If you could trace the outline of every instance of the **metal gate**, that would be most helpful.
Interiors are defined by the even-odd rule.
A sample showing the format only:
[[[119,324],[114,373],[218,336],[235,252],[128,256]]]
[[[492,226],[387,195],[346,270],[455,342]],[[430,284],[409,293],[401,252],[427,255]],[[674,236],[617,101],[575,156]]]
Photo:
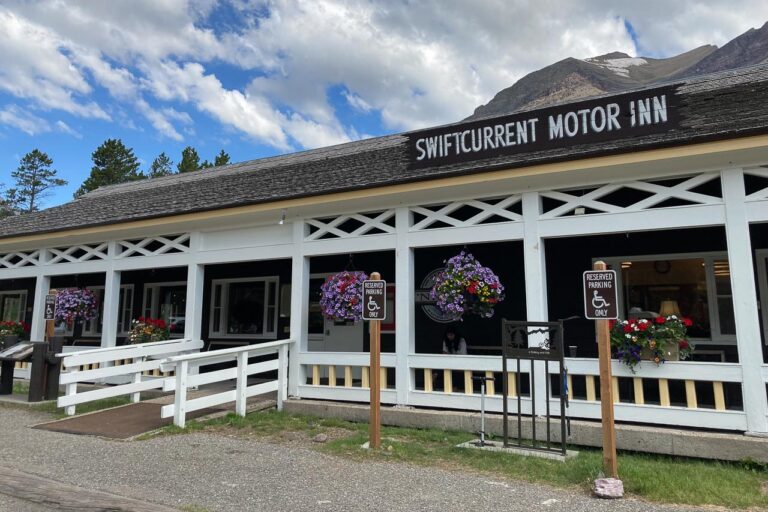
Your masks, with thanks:
[[[564,362],[563,321],[553,322],[534,322],[510,321],[502,319],[503,415],[503,440],[505,448],[510,446],[509,433],[509,371],[515,371],[517,403],[517,439],[512,445],[519,448],[566,454],[566,440],[567,376]],[[557,444],[551,440],[551,422],[552,414],[550,403],[551,386],[549,367],[551,362],[559,363],[560,373],[560,405],[558,413],[560,424],[560,440]],[[528,360],[530,364],[530,373],[529,377],[531,412],[531,440],[524,442],[522,433],[523,423],[521,389],[521,360]],[[545,389],[545,411],[538,411],[538,415],[544,413],[546,420],[546,436],[539,439],[537,435],[536,422],[537,417],[536,404],[536,371],[540,371],[539,361],[544,361]],[[515,369],[509,370],[509,359],[514,359]]]

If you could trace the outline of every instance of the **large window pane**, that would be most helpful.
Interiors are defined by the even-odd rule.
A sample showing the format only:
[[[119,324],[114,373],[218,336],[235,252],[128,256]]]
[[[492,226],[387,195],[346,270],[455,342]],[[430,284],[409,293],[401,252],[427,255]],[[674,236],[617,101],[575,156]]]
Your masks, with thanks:
[[[170,327],[171,334],[183,334],[186,309],[186,286],[181,285],[175,286],[164,286],[159,288],[159,317],[166,321]]]
[[[309,311],[309,325],[308,334],[323,334],[325,329],[325,322],[320,305],[320,299],[322,295],[321,288],[322,284],[325,282],[325,278],[312,278],[310,281],[310,288],[309,292],[310,296]]]
[[[265,282],[246,282],[244,283],[233,283],[229,284],[228,303],[228,317],[227,334],[263,334],[265,286]]]
[[[689,259],[642,261],[626,261],[622,263],[622,275],[624,291],[625,310],[629,318],[652,318],[657,316],[674,314],[692,319],[693,324],[688,330],[689,336],[696,338],[711,338],[711,326],[707,301],[706,270],[703,259],[693,258]]]

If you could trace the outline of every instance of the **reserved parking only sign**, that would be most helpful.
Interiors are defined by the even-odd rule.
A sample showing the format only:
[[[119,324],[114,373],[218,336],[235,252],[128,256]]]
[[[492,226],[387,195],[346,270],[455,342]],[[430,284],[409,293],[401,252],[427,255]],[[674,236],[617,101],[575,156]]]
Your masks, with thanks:
[[[363,282],[363,311],[362,318],[365,320],[382,320],[386,319],[386,282],[382,280],[367,280]]]
[[[588,319],[597,320],[618,319],[618,314],[616,276],[615,270],[598,270],[596,271],[585,271],[583,275],[584,285],[584,297],[585,317]]]

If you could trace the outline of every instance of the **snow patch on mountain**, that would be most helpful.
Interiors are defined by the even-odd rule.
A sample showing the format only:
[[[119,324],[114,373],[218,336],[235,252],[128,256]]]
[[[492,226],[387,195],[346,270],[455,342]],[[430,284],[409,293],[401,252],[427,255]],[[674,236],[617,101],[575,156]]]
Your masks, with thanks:
[[[591,58],[584,61],[601,67],[602,67],[611,71],[620,76],[629,77],[629,68],[633,66],[640,66],[649,63],[646,59],[635,57],[636,58],[629,57],[624,58],[602,59]]]

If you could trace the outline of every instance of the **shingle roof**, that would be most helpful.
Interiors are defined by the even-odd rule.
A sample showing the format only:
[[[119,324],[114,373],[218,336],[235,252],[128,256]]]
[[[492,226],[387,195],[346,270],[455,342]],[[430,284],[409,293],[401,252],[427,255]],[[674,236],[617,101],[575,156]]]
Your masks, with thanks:
[[[0,222],[0,238],[117,223],[346,191],[516,167],[716,139],[730,138],[768,132],[768,63],[686,80],[676,84],[682,121],[679,129],[659,134],[545,150],[532,151],[468,162],[414,169],[408,167],[407,133],[381,137],[313,150],[256,160],[195,172],[104,187],[71,202],[31,214],[10,217]]]

